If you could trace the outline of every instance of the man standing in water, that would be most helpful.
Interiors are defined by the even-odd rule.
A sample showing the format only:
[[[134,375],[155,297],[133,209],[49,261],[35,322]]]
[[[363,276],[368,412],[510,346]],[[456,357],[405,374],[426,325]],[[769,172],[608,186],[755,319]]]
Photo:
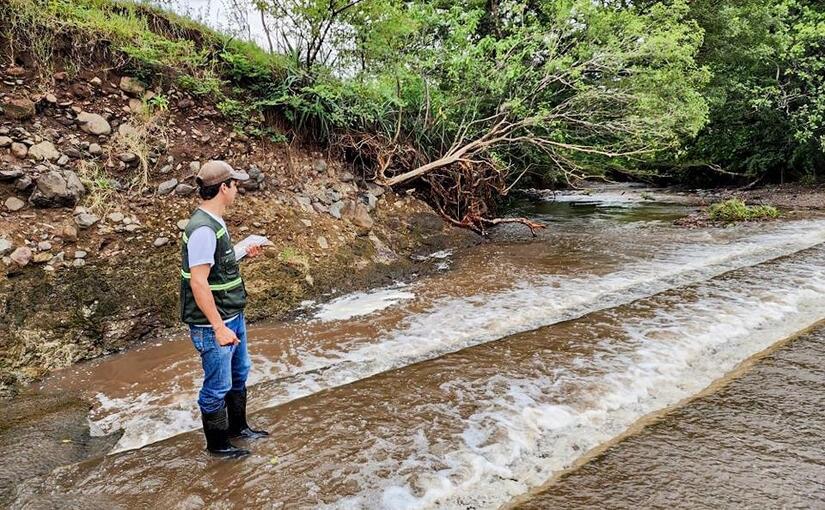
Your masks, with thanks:
[[[222,218],[227,207],[233,203],[238,192],[237,183],[248,179],[249,175],[237,171],[224,161],[211,161],[203,165],[196,177],[201,203],[189,220],[182,237],[181,300],[181,319],[189,325],[192,342],[200,355],[204,372],[204,380],[198,399],[208,451],[220,457],[238,457],[249,454],[248,450],[236,447],[230,442],[230,438],[252,439],[267,436],[268,432],[250,429],[246,420],[246,381],[251,362],[247,349],[247,338],[243,312],[247,296],[227,227]],[[252,257],[259,255],[262,249],[256,246],[247,249],[246,255]]]

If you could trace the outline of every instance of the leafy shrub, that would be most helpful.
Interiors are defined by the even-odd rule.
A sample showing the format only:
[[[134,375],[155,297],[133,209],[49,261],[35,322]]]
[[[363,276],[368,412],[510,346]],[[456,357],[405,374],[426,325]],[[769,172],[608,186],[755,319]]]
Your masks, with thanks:
[[[774,206],[764,205],[748,206],[741,200],[737,198],[732,198],[725,201],[711,205],[708,210],[708,215],[711,220],[725,222],[732,222],[758,220],[776,218],[780,216],[779,212]]]
[[[162,112],[168,110],[169,106],[169,101],[167,97],[161,94],[159,94],[154,96],[146,101],[146,105],[151,112]]]
[[[234,99],[225,99],[217,104],[217,108],[225,117],[234,122],[243,125],[247,119],[253,107],[246,102]]]
[[[799,183],[803,186],[812,187],[818,184],[818,178],[816,174],[811,172],[812,173],[806,173],[799,179]]]
[[[177,77],[177,83],[182,89],[196,96],[205,96],[217,99],[223,98],[222,89],[225,82],[211,71],[207,71],[200,76],[195,76],[188,74],[182,74]]]

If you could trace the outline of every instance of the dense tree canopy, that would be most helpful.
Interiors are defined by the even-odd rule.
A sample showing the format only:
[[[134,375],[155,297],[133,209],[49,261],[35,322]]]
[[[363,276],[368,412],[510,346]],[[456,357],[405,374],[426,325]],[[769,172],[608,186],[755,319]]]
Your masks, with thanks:
[[[772,180],[786,177],[813,179],[823,170],[823,53],[825,6],[799,0],[673,0],[655,1],[583,0],[465,0],[460,2],[371,0],[258,0],[258,5],[270,13],[276,34],[308,72],[333,78],[323,89],[331,115],[350,135],[354,131],[376,136],[385,151],[375,150],[376,173],[389,178],[429,165],[427,171],[463,162],[517,176],[525,169],[553,180],[608,174],[684,178],[711,173]]]
[[[825,21],[825,4],[821,2],[793,0],[697,0],[691,8],[691,16],[705,32],[705,43],[696,59],[713,71],[713,78],[704,93],[711,107],[710,122],[695,141],[689,144],[689,153],[679,162],[687,167],[712,166],[758,178],[777,180],[784,176],[814,180],[825,171],[823,152],[825,129]]]
[[[11,54],[24,47],[47,62],[51,49],[40,33],[60,32],[102,38],[115,49],[121,68],[150,82],[172,79],[188,92],[214,100],[218,110],[249,135],[317,143],[348,158],[364,176],[393,186],[414,187],[450,220],[480,228],[512,186],[528,183],[573,184],[585,177],[639,178],[670,182],[763,182],[796,179],[815,184],[825,169],[825,79],[825,2],[806,0],[268,0],[231,0],[243,37],[251,36],[250,20],[260,21],[265,34],[260,47],[198,26],[141,4],[106,0],[12,0],[0,5],[12,28],[7,45]]]

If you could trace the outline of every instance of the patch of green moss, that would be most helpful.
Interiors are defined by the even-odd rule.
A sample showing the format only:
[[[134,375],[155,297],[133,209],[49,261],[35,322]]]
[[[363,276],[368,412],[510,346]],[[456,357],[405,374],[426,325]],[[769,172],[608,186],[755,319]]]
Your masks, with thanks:
[[[308,286],[305,273],[303,269],[275,259],[269,259],[257,265],[253,270],[244,270],[244,278],[247,283],[247,289],[249,296],[245,315],[251,321],[276,318],[294,308],[298,303],[306,298],[306,290]]]
[[[725,201],[711,205],[708,209],[708,216],[713,221],[718,221],[727,223],[734,222],[760,220],[777,218],[781,215],[775,207],[768,205],[764,205],[748,206],[741,200],[737,198],[732,198]]]

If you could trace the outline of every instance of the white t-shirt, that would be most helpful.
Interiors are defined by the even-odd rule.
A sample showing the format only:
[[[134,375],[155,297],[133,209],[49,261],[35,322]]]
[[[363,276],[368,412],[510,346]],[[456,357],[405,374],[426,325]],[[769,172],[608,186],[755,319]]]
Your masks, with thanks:
[[[217,240],[215,233],[209,226],[202,226],[195,230],[189,237],[187,247],[189,267],[205,264],[214,265],[214,253],[216,248]],[[199,209],[221,224],[224,229],[226,225],[222,218],[211,213],[203,209]]]
[[[216,249],[217,241],[215,232],[209,226],[202,226],[192,232],[187,243],[187,249],[190,271],[192,267],[205,264],[209,264],[210,268],[214,265],[214,254]],[[226,224],[222,218],[211,213],[204,209],[200,209],[221,224],[226,229]],[[223,321],[225,324],[235,319],[237,315]],[[211,327],[211,325],[195,325],[199,327]]]

